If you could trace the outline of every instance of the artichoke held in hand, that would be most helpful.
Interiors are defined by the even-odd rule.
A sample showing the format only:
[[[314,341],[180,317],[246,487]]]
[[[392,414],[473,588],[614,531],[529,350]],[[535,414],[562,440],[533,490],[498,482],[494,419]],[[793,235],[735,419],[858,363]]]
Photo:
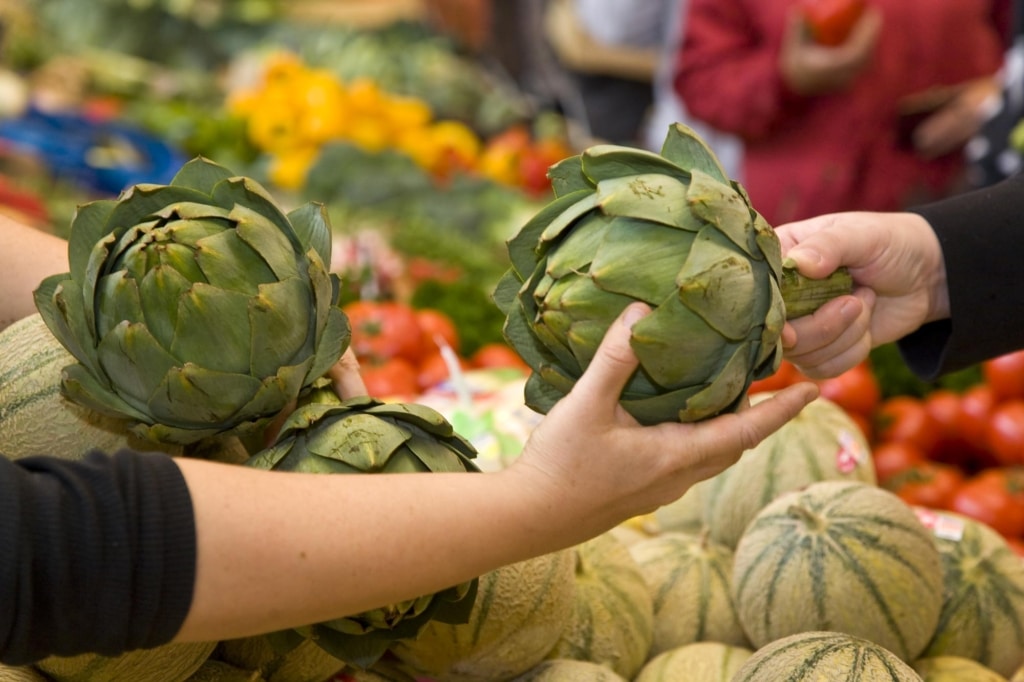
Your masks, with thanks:
[[[850,287],[849,277],[802,284],[783,292],[783,266],[778,238],[765,220],[755,211],[741,185],[729,179],[710,149],[690,128],[677,124],[671,127],[660,154],[615,145],[598,145],[553,166],[549,172],[556,198],[537,214],[508,242],[511,266],[495,290],[494,299],[506,315],[505,336],[533,370],[525,388],[528,406],[544,414],[570,390],[587,366],[611,323],[630,302],[643,301],[653,310],[632,327],[631,344],[641,363],[620,397],[620,404],[641,422],[694,421],[735,409],[752,381],[774,373],[781,358],[780,334],[786,317],[806,313]]]
[[[136,185],[116,199],[95,201],[80,207],[73,220],[69,240],[70,272],[45,279],[35,294],[37,307],[50,330],[79,362],[65,368],[61,386],[67,398],[96,411],[136,422],[133,431],[149,440],[189,444],[226,431],[241,433],[266,423],[327,371],[347,347],[350,337],[347,319],[338,305],[338,284],[329,272],[331,233],[323,206],[309,204],[285,215],[259,184],[200,157],[184,165],[169,185]]]

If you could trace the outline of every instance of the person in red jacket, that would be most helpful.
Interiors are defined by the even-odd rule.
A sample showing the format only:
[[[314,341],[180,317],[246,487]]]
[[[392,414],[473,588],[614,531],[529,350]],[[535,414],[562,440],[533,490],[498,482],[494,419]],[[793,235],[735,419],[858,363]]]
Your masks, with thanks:
[[[744,146],[743,180],[755,206],[772,225],[844,210],[894,210],[954,193],[963,166],[961,146],[979,127],[997,91],[997,75],[1009,42],[1010,0],[866,0],[866,8],[844,41],[837,45],[819,45],[809,31],[797,0],[690,0],[683,46],[679,52],[675,86],[691,115],[717,128],[741,136]]]

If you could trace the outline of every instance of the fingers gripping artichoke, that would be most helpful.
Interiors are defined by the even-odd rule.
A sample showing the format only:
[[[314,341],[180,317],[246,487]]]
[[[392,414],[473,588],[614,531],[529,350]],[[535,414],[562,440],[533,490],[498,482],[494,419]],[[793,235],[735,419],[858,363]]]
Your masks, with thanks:
[[[505,336],[533,370],[526,387],[526,404],[544,414],[571,389],[591,360],[606,330],[627,304],[638,300],[649,304],[654,311],[633,326],[631,344],[641,364],[621,395],[620,404],[642,423],[697,420],[735,409],[752,381],[775,372],[781,358],[780,338],[788,307],[780,288],[783,272],[780,245],[774,231],[754,209],[742,187],[729,179],[710,149],[688,127],[677,124],[670,129],[660,154],[614,145],[597,145],[550,168],[556,198],[538,213],[508,243],[511,265],[493,295],[506,317]],[[792,313],[801,308],[807,293],[794,291]],[[832,289],[816,299],[817,305],[838,293]]]
[[[261,469],[321,473],[368,473],[479,472],[473,461],[477,452],[470,443],[457,434],[440,413],[421,405],[383,402],[367,397],[338,401],[329,390],[311,395],[312,401],[299,406],[286,420],[274,445],[254,455],[245,465]],[[330,654],[350,664],[365,668],[372,666],[395,640],[415,636],[426,623],[433,620],[449,623],[467,622],[475,597],[478,581],[474,580],[439,592],[354,615],[282,633],[275,633],[276,645],[286,649],[308,637]]]
[[[337,303],[337,282],[329,272],[331,234],[323,206],[309,204],[285,215],[259,184],[200,157],[184,165],[169,185],[137,185],[115,200],[99,200],[80,207],[72,222],[69,243],[70,272],[45,279],[35,293],[36,305],[49,328],[78,362],[65,368],[61,387],[68,398],[94,410],[133,421],[136,434],[155,441],[189,444],[226,431],[243,432],[265,423],[327,371],[349,344],[348,322]]]

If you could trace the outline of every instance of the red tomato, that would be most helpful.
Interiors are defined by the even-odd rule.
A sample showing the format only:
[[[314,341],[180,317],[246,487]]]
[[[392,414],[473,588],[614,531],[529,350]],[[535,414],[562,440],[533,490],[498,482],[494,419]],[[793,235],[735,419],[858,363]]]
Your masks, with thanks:
[[[982,371],[985,381],[992,389],[998,401],[1003,401],[1015,399],[1024,399],[1024,350],[996,357],[982,363]]]
[[[981,464],[995,464],[995,459],[988,453],[987,434],[989,421],[998,401],[993,390],[989,385],[982,383],[971,387],[964,392],[961,397],[960,420],[960,430],[966,443],[970,447]]]
[[[419,393],[418,375],[417,370],[410,362],[401,358],[392,358],[382,362],[373,362],[361,364],[360,373],[369,395],[378,398],[411,398]]]
[[[1024,538],[1016,537],[1005,537],[1007,544],[1014,553],[1023,558],[1024,558]]]
[[[933,453],[939,441],[939,426],[926,409],[923,400],[909,396],[895,396],[881,403],[875,415],[876,433],[878,442],[895,441],[908,441],[915,445],[928,457]]]
[[[865,415],[872,415],[878,407],[881,399],[881,389],[878,381],[867,362],[861,363],[837,376],[817,382],[821,396],[839,405],[848,411]]]
[[[830,46],[836,46],[844,43],[851,30],[863,13],[866,7],[865,0],[802,0],[800,7],[806,25],[810,34],[818,44]]]
[[[910,466],[886,480],[883,487],[893,492],[908,504],[936,509],[949,509],[955,496],[964,482],[964,475],[960,469],[951,465],[926,460]]]
[[[429,359],[439,347],[438,337],[456,352],[460,351],[460,338],[454,322],[450,316],[439,310],[427,308],[415,310],[415,316],[422,333],[422,344],[424,356]]]
[[[924,406],[938,427],[938,442],[932,455],[934,459],[964,467],[970,467],[973,459],[974,449],[967,441],[962,431],[963,422],[962,415],[962,400],[960,394],[950,389],[936,389],[924,397]]]
[[[1007,465],[1024,464],[1024,399],[1013,399],[997,405],[990,416],[985,441],[990,452],[1000,464]]]
[[[927,460],[923,452],[914,445],[908,442],[894,441],[877,444],[872,450],[872,456],[878,481],[882,484],[893,476],[915,465],[921,464]]]
[[[441,352],[437,351],[427,356],[422,360],[417,369],[417,382],[420,389],[424,391],[443,382],[450,377],[450,368]],[[468,369],[468,362],[461,358],[458,358],[459,366],[464,369]]]
[[[475,368],[514,368],[529,371],[529,367],[521,357],[509,346],[500,342],[493,342],[482,345],[470,358],[470,365]]]
[[[1018,537],[1024,534],[1024,477],[1018,469],[991,468],[983,471],[967,480],[959,489],[952,500],[949,509],[967,516],[986,524],[1006,537]]]
[[[781,390],[800,379],[802,375],[796,367],[788,361],[782,360],[776,371],[772,374],[764,378],[752,382],[748,390],[748,394]]]
[[[394,358],[402,358],[414,364],[418,362],[422,352],[422,335],[414,310],[408,305],[392,301],[374,301],[360,300],[348,304],[342,309],[348,317],[352,330],[352,348],[358,358],[379,362]]]

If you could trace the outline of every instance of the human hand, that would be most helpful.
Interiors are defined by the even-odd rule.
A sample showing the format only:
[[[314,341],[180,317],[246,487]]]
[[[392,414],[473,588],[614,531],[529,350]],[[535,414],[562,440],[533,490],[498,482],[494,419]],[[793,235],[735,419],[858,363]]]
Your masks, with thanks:
[[[345,350],[340,359],[328,370],[328,376],[331,380],[332,386],[338,397],[344,400],[356,397],[368,395],[368,391],[360,373],[359,363],[354,351],[351,346]]]
[[[919,112],[930,112],[910,132],[910,142],[917,153],[922,157],[928,159],[936,158],[957,150],[979,131],[982,124],[991,113],[993,106],[997,105],[1000,89],[999,80],[994,76],[987,76],[950,89],[942,88],[914,94],[901,101],[900,109],[904,116],[914,117]]]
[[[567,545],[597,534],[628,518],[651,511],[680,497],[691,485],[715,475],[737,461],[740,455],[786,423],[818,394],[813,383],[797,384],[754,406],[697,423],[665,423],[643,427],[619,405],[618,397],[639,363],[629,344],[630,326],[650,310],[642,304],[633,304],[612,324],[589,367],[564,399],[558,402],[533,433],[519,459],[503,473],[528,479],[520,487],[535,495],[529,505],[541,511],[544,519],[558,518],[557,526],[569,535],[558,539]],[[544,532],[557,532],[553,526]]]
[[[835,376],[864,360],[872,348],[905,336],[926,322],[943,318],[949,314],[944,262],[938,238],[925,219],[913,213],[885,213],[849,212],[822,216],[777,227],[783,254],[793,260],[801,274],[814,279],[825,277],[841,266],[848,266],[856,288],[852,295],[839,297],[827,303],[812,314],[786,322],[782,336],[786,357],[811,378]]]
[[[836,46],[824,46],[816,43],[807,34],[799,10],[794,7],[789,14],[779,57],[779,67],[783,80],[792,91],[801,95],[817,95],[844,90],[864,70],[873,55],[882,25],[881,11],[873,7],[868,8],[853,27],[845,42]]]

